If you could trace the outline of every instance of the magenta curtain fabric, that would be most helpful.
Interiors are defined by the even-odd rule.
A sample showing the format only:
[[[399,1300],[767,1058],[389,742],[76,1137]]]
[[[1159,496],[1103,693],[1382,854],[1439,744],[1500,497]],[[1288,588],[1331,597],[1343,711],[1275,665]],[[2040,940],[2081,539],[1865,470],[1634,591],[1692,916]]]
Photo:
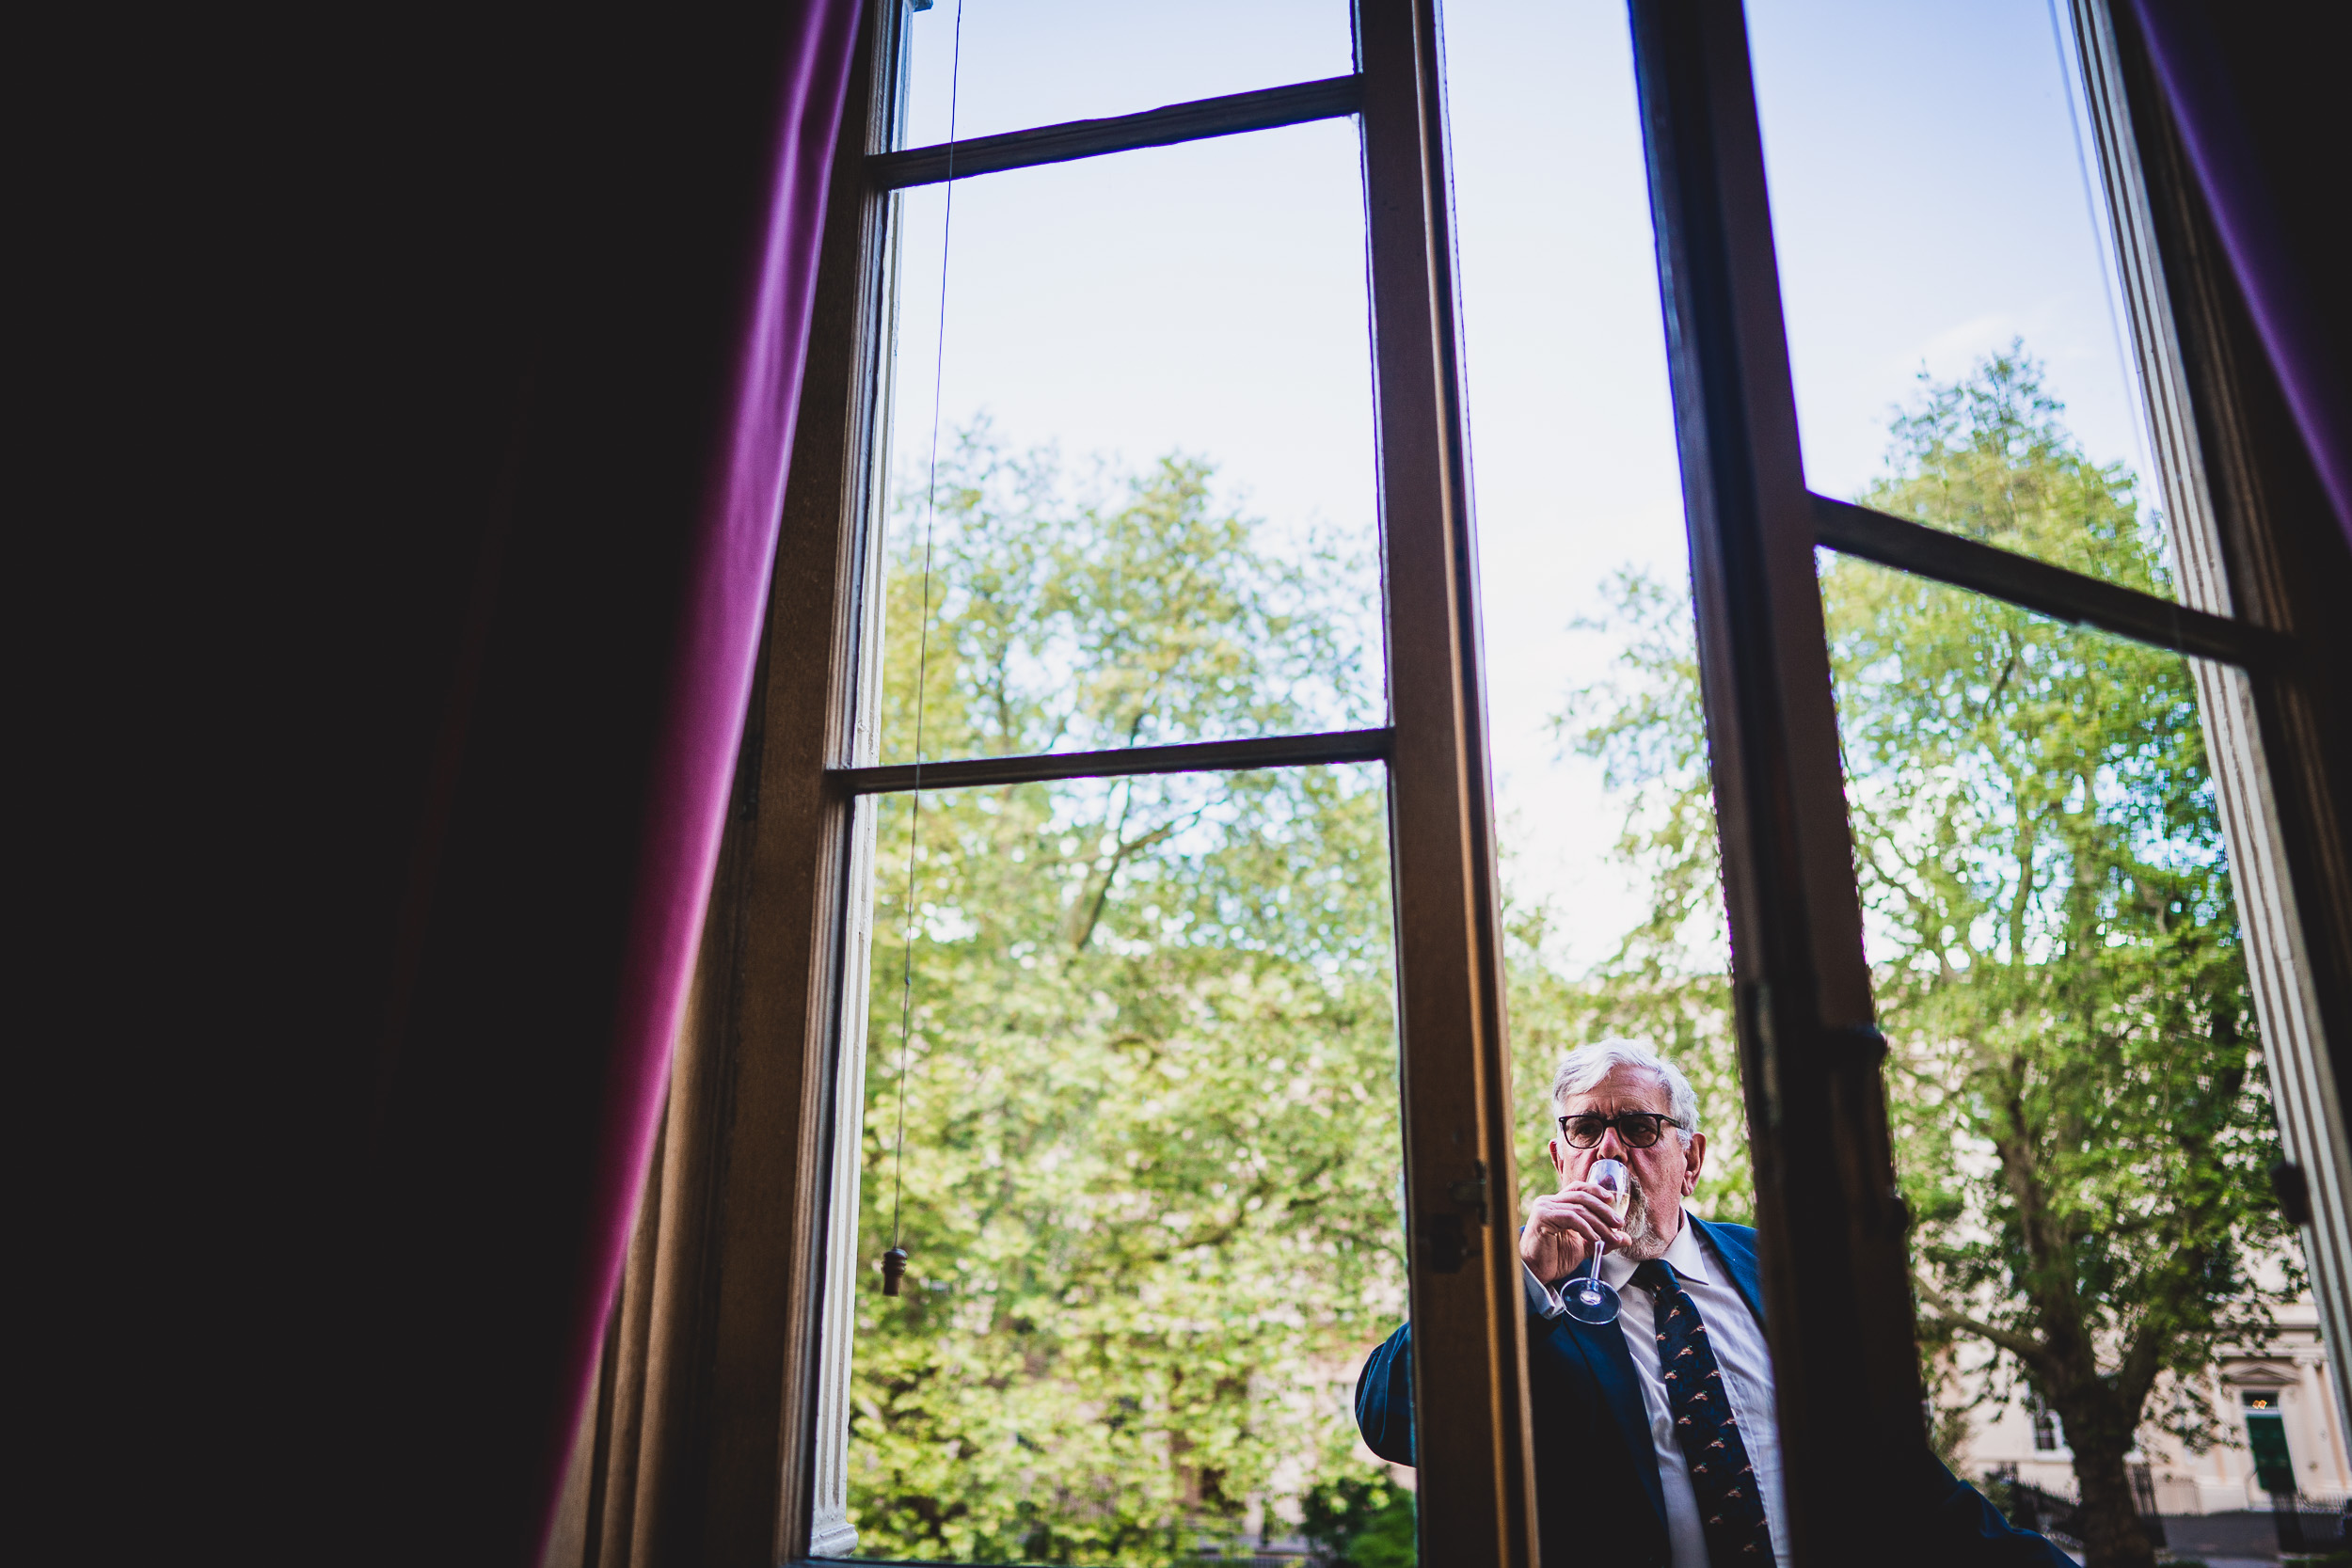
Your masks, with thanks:
[[[2337,360],[2315,305],[2311,278],[2280,220],[2280,194],[2272,188],[2226,67],[2220,41],[2194,5],[2185,0],[2132,0],[2151,57],[2269,360],[2343,534],[2352,544],[2352,399],[2347,399],[2344,366]],[[2336,205],[2341,192],[2315,190],[2300,193],[2300,199]],[[2324,51],[2326,44],[2314,36],[2310,46]],[[2340,180],[2340,168],[2323,177]]]
[[[782,81],[770,208],[742,307],[741,348],[724,428],[715,434],[707,492],[691,539],[677,634],[651,768],[600,1130],[585,1266],[564,1343],[573,1396],[551,1414],[542,1469],[542,1534],[551,1517],[621,1274],[663,1102],[671,1053],[694,963],[755,673],[808,337],[831,166],[841,121],[861,0],[802,0],[780,68]]]

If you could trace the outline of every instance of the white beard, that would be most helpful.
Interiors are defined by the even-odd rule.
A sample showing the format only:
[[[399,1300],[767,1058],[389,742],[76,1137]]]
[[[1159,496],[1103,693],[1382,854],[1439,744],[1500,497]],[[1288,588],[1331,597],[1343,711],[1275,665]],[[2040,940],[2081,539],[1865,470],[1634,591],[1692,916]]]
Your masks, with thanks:
[[[1621,1227],[1631,1239],[1628,1244],[1613,1249],[1619,1255],[1636,1262],[1653,1260],[1663,1257],[1671,1244],[1672,1238],[1662,1236],[1658,1229],[1649,1196],[1639,1181],[1632,1183],[1627,1216]]]

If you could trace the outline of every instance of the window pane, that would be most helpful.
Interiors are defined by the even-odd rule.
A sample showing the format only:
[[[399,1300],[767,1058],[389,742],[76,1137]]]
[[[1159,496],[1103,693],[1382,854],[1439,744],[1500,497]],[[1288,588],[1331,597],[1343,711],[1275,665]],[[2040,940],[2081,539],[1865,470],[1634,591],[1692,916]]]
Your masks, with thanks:
[[[2031,0],[1940,7],[1852,0],[1756,0],[1748,16],[1807,480],[1813,489],[2169,597],[2153,475],[2096,173],[2070,34],[2053,26],[2064,8]],[[2118,554],[2099,546],[2145,534],[2158,549]],[[2002,471],[2034,481],[2006,487],[1982,482]]]
[[[2215,789],[2206,766],[2197,673],[2187,659],[1867,563],[1825,556],[1821,574],[1870,963],[1891,1054],[1887,1078],[1902,1187],[1913,1211],[1923,1344],[1941,1439],[1964,1476],[2013,1465],[2022,1482],[2081,1498],[2093,1529],[2101,1497],[2198,1513],[2260,1503],[2262,1452],[2245,1449],[2230,1386],[2250,1371],[2296,1381],[2324,1420],[2337,1423],[2299,1245],[2268,1185],[2280,1153]],[[2340,1438],[2296,1453],[2304,1489],[2344,1488]]]
[[[1629,36],[1620,0],[1585,0],[1534,8],[1498,0],[1457,0],[1447,7],[1447,55],[1470,412],[1474,442],[1482,622],[1506,926],[1506,961],[1523,1201],[1559,1184],[1545,1150],[1549,1087],[1567,1050],[1606,1035],[1634,1037],[1666,1053],[1695,1081],[1711,1151],[1692,1209],[1704,1217],[1745,1222],[1753,1212],[1724,972],[1724,912],[1708,857],[1702,877],[1676,865],[1661,882],[1657,854],[1626,836],[1672,832],[1707,851],[1712,838],[1694,686],[1687,708],[1652,701],[1660,680],[1679,699],[1692,633],[1683,505]],[[1634,712],[1674,719],[1635,759],[1611,752],[1610,737],[1650,734],[1623,721]]]
[[[988,693],[928,714],[920,742],[924,758],[1112,748],[1344,728],[1382,721],[1372,415],[1360,180],[1354,122],[1334,121],[963,181],[953,188],[952,249],[943,250],[947,186],[905,193],[887,551],[886,702],[878,743],[882,763],[914,761],[916,672],[930,693]],[[939,331],[942,254],[946,255],[946,341]],[[939,438],[936,492],[930,484],[935,395]]]
[[[902,1297],[886,1298],[870,1272],[859,1283],[849,1459],[850,1508],[862,1556],[954,1561],[1161,1563],[1306,1544],[1301,1522],[1324,1518],[1323,1549],[1366,1534],[1411,1558],[1410,1497],[1357,1446],[1350,1396],[1360,1358],[1404,1318],[1405,1267],[1397,1208],[1401,1165],[1383,769],[1368,766],[1079,782],[927,794],[922,800],[911,962],[907,942],[910,796],[882,798],[878,822],[860,1255],[867,1270],[898,1230],[911,1259]]]
[[[1171,103],[1347,74],[1354,70],[1350,11],[1346,0],[1190,0],[1180,6],[1140,4],[1136,0],[1028,0],[1017,6],[977,0],[938,0],[932,8],[911,15],[909,111],[902,146],[932,145],[948,140],[951,77],[956,96],[954,135],[960,139],[1073,120],[1134,113]],[[956,65],[956,32],[961,20],[961,69]]]

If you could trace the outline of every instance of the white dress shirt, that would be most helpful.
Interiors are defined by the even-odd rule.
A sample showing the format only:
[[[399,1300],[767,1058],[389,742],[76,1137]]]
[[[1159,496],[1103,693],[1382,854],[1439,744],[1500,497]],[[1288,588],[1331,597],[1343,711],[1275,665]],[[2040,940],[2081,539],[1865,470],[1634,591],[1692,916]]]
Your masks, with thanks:
[[[1771,1357],[1761,1323],[1750,1310],[1724,1263],[1704,1247],[1687,1215],[1663,1257],[1697,1307],[1724,1377],[1726,1391],[1760,1489],[1778,1568],[1790,1564]],[[1703,1527],[1685,1459],[1676,1436],[1660,1362],[1652,1293],[1629,1284],[1639,1264],[1613,1252],[1602,1259],[1602,1278],[1620,1291],[1620,1323],[1638,1376],[1657,1457],[1673,1568],[1710,1568]],[[1565,1312],[1561,1298],[1522,1265],[1531,1312],[1549,1319]]]

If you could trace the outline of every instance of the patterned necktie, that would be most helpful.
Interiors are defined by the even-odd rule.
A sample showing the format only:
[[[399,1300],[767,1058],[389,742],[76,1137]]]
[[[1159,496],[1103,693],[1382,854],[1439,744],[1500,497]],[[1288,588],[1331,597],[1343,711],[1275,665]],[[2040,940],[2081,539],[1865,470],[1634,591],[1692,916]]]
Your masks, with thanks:
[[[1725,1392],[1722,1372],[1693,1299],[1681,1288],[1670,1265],[1660,1259],[1641,1263],[1631,1281],[1653,1293],[1660,1364],[1677,1441],[1686,1460],[1704,1528],[1710,1568],[1728,1568],[1773,1561],[1771,1535],[1759,1486]]]

